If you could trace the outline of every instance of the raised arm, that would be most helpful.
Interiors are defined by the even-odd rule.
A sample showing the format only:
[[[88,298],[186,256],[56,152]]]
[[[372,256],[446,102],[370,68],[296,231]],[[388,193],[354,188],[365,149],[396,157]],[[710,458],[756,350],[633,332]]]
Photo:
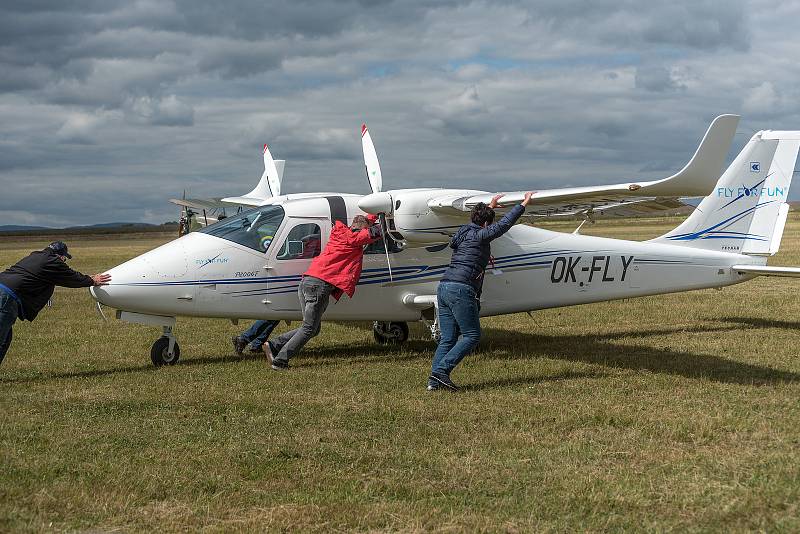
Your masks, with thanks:
[[[104,285],[110,281],[110,275],[104,274],[99,274],[91,276],[86,275],[72,269],[63,261],[58,259],[55,259],[46,263],[43,269],[42,276],[52,283],[59,286],[72,288],[89,287],[97,285]]]
[[[524,212],[533,193],[529,192],[525,194],[523,202],[513,208],[497,222],[487,226],[477,232],[477,237],[482,241],[491,241],[498,238],[507,232],[514,225]],[[490,203],[489,207],[496,208],[497,202],[502,195],[496,195]]]
[[[352,246],[364,246],[372,243],[381,237],[381,229],[377,223],[377,217],[374,215],[365,216],[372,225],[357,232],[353,232],[349,241]]]
[[[381,230],[378,224],[374,224],[367,228],[363,229],[356,233],[353,233],[352,237],[351,244],[358,246],[368,245],[381,238]]]

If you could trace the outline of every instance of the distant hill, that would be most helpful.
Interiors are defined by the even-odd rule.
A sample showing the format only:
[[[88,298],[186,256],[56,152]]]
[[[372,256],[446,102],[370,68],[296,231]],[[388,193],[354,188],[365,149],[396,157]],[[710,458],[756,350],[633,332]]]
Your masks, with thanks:
[[[39,226],[12,225],[0,225],[0,232],[32,231],[37,230],[49,230],[50,228]]]
[[[113,222],[111,223],[104,223],[82,226],[76,226],[64,228],[64,230],[96,229],[105,229],[128,228],[147,228],[161,226],[148,223]]]
[[[54,228],[37,226],[15,225],[0,225],[0,235],[13,236],[25,235],[38,236],[46,235],[95,234],[164,232],[177,231],[177,222],[170,222],[158,225],[147,223],[117,222],[110,223],[102,223],[91,225],[77,226],[62,228]]]

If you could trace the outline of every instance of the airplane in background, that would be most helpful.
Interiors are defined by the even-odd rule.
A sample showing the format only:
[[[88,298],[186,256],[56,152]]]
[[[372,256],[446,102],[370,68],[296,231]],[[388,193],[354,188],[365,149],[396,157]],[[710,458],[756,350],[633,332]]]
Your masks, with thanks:
[[[175,364],[181,352],[173,331],[177,316],[294,320],[302,318],[296,290],[313,257],[325,246],[332,224],[338,220],[349,223],[356,214],[379,214],[385,239],[365,252],[362,275],[355,296],[328,306],[324,320],[374,320],[373,334],[378,342],[401,342],[408,338],[408,321],[424,321],[435,338],[438,331],[436,288],[450,260],[449,239],[459,226],[468,222],[471,208],[478,202],[488,202],[495,193],[475,190],[431,188],[384,190],[377,154],[366,126],[362,126],[362,145],[371,194],[311,193],[270,197],[253,208],[175,240],[111,269],[112,284],[90,289],[98,304],[116,308],[117,319],[162,327],[163,333],[150,350],[154,365]],[[737,115],[721,115],[712,122],[691,160],[676,174],[659,180],[626,182],[610,185],[537,190],[525,212],[529,220],[568,216],[583,218],[661,213],[679,206],[683,197],[704,197],[688,218],[668,233],[644,242],[584,236],[577,231],[563,234],[520,223],[492,244],[493,266],[487,270],[480,312],[484,317],[617,299],[728,286],[762,275],[800,277],[800,268],[767,266],[767,258],[778,251],[789,207],[787,199],[800,144],[800,131],[757,131],[726,170],[721,172],[739,120]],[[507,192],[500,200],[500,212],[521,201],[525,192]]]
[[[182,199],[169,199],[170,202],[181,207],[181,214],[179,228],[179,235],[184,235],[190,232],[195,231],[230,216],[228,212],[240,213],[244,207],[250,207],[259,205],[268,199],[279,195],[285,166],[285,160],[274,160],[266,143],[263,148],[264,171],[259,181],[253,190],[243,196],[220,198],[186,198],[185,189]]]

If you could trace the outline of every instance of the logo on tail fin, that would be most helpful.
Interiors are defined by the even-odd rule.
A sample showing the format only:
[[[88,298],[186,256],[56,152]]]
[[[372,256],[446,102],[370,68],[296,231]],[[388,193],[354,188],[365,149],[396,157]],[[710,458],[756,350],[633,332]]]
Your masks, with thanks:
[[[769,173],[764,179],[749,187],[745,186],[736,188],[726,187],[717,187],[717,197],[724,198],[736,197],[729,202],[716,209],[717,212],[729,206],[744,197],[769,198],[784,197],[786,194],[786,188],[777,186],[771,187],[760,187],[775,173]]]

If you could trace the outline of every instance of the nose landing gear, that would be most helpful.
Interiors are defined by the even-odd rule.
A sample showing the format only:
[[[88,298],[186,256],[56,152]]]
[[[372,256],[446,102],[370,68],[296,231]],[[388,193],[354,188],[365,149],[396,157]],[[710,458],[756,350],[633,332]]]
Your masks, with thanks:
[[[152,344],[151,351],[151,361],[157,367],[165,365],[175,365],[178,361],[180,354],[180,348],[172,331],[172,326],[163,326],[163,335]]]
[[[373,335],[376,342],[380,344],[399,344],[407,341],[409,334],[409,329],[407,323],[403,322],[383,322],[375,321],[373,325]]]

